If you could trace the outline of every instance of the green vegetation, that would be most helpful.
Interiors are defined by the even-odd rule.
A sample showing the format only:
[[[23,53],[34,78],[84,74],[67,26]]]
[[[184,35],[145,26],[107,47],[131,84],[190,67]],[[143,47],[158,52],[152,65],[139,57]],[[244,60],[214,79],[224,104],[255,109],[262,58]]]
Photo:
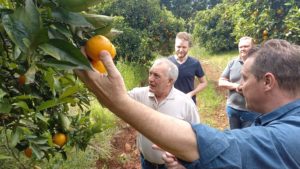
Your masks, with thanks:
[[[114,16],[116,17],[114,27],[124,32],[113,40],[116,45],[118,50],[118,58],[122,58],[123,60],[145,64],[149,61],[155,58],[156,51],[162,55],[169,55],[173,50],[173,45],[175,36],[178,31],[184,31],[184,20],[180,18],[176,18],[172,13],[164,8],[160,8],[159,0],[146,0],[142,1],[130,0],[125,1],[123,0],[108,0],[98,9],[99,13]]]
[[[226,52],[220,53],[215,53],[213,54],[206,51],[202,48],[199,48],[199,45],[195,45],[191,50],[190,53],[192,56],[196,56],[200,61],[205,70],[207,81],[208,79],[208,86],[201,92],[197,96],[198,102],[199,102],[198,106],[201,118],[201,122],[216,128],[223,129],[220,125],[216,120],[216,116],[217,117],[227,118],[221,115],[225,113],[225,104],[226,100],[225,96],[226,92],[225,90],[218,89],[217,83],[220,76],[223,70],[226,66],[229,60],[238,55],[237,50],[233,51]]]
[[[218,4],[211,9],[198,11],[195,18],[191,20],[191,24],[195,28],[191,31],[196,38],[199,44],[207,49],[207,50],[215,52],[234,49],[236,46],[236,41],[243,36],[250,36],[254,38],[256,43],[259,44],[263,43],[267,40],[272,38],[285,39],[291,42],[299,44],[300,42],[300,31],[299,27],[300,23],[300,11],[299,9],[300,5],[299,1],[293,0],[284,0],[280,1],[268,0],[263,1],[261,0],[224,0],[223,2]]]

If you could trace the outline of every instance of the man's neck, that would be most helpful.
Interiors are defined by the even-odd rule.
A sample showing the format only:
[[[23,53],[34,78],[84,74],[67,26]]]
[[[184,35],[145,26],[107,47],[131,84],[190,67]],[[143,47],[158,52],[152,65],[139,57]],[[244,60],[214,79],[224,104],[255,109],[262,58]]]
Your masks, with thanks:
[[[164,93],[163,93],[156,95],[155,93],[155,97],[158,103],[160,103],[167,98],[170,93],[172,89],[171,87],[171,89]]]
[[[184,57],[180,57],[180,58],[176,55],[175,54],[175,58],[177,62],[181,64],[185,62],[187,60],[188,56],[187,55]]]

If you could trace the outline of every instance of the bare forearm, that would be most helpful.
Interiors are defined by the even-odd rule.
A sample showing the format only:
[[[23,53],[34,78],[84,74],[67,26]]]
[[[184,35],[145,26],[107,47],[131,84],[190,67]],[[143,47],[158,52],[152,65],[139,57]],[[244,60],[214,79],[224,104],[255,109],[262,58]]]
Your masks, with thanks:
[[[194,95],[195,95],[203,90],[204,90],[204,89],[207,85],[207,83],[199,83],[195,89],[193,90],[191,94]]]
[[[225,79],[219,79],[218,83],[219,87],[222,87],[229,90],[236,90],[236,88],[240,85],[237,83],[233,83]]]

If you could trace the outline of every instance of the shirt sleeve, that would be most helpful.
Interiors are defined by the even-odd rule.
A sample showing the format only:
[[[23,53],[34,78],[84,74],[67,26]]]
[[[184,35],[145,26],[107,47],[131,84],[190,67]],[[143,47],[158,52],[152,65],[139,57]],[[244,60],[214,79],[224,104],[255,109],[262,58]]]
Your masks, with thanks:
[[[190,108],[191,109],[187,112],[190,112],[190,117],[189,121],[191,124],[195,124],[200,123],[200,118],[198,110],[196,106],[193,101],[192,101]]]
[[[199,61],[197,59],[196,62],[196,66],[195,64],[196,68],[195,70],[196,70],[195,74],[196,76],[201,78],[201,76],[202,78],[205,74],[201,65]]]
[[[234,60],[231,60],[227,65],[223,71],[221,75],[221,77],[225,78],[230,79],[230,70],[234,62]]]
[[[184,166],[189,169],[202,168],[222,168],[227,169],[242,168],[242,163],[241,158],[237,144],[238,143],[231,143],[229,142],[235,139],[228,139],[228,136],[222,132],[215,129],[202,124],[191,125],[196,134],[198,147],[198,151],[200,154],[200,159],[190,163],[189,162],[181,161]]]

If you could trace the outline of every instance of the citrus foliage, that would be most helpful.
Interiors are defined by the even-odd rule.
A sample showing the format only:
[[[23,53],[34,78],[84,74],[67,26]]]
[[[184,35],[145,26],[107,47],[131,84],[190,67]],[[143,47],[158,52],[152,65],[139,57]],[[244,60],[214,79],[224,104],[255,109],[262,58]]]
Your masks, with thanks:
[[[154,58],[157,51],[160,55],[167,55],[171,54],[174,50],[174,42],[175,36],[178,31],[184,31],[184,21],[179,18],[175,18],[173,14],[165,9],[166,8],[161,9],[160,5],[158,0],[150,0],[142,1],[130,0],[126,1],[120,0],[108,0],[105,4],[98,12],[109,15],[118,16],[114,25],[114,27],[124,32],[121,35],[114,39],[113,38],[113,43],[122,50],[118,50],[118,57],[131,62],[146,63]]]
[[[83,13],[79,13],[79,11],[86,10],[91,6],[99,2],[99,0],[69,0],[68,2],[64,0],[24,0],[26,1],[4,0],[0,7],[1,20],[0,25],[0,66],[0,139],[0,148],[4,154],[0,154],[0,160],[13,158],[18,162],[22,169],[27,167],[19,160],[24,155],[23,151],[26,150],[27,154],[31,156],[30,150],[32,150],[32,158],[37,160],[48,159],[60,152],[66,159],[66,153],[63,145],[74,146],[82,150],[85,149],[89,141],[94,134],[103,130],[103,126],[91,121],[89,115],[90,114],[89,105],[91,96],[87,90],[79,80],[73,75],[73,68],[84,69],[91,69],[90,63],[81,53],[79,49],[87,39],[96,34],[105,34],[110,33],[112,25],[113,18],[107,16]],[[57,147],[53,138],[56,133],[62,133],[67,138],[65,143],[59,142]]]
[[[200,45],[211,51],[217,52],[215,51],[229,50],[236,46],[236,41],[243,36],[250,36],[254,38],[256,43],[263,43],[266,39],[275,38],[285,39],[291,42],[299,44],[300,42],[300,31],[299,27],[300,23],[300,5],[299,1],[293,0],[265,0],[267,1],[259,0],[226,0],[214,7],[214,8],[198,12],[195,18],[192,22],[196,27],[193,31],[194,37],[197,37]]]
[[[221,0],[160,0],[161,6],[164,6],[173,13],[176,17],[180,17],[186,20],[187,20],[194,17],[195,13],[198,11],[212,8],[212,7],[221,2]]]
[[[300,3],[294,0],[269,0],[265,1],[259,0],[253,1],[241,1],[234,5],[234,10],[238,12],[234,15],[235,19],[234,35],[238,38],[246,34],[255,38],[257,43],[261,43],[268,39],[273,38],[285,39],[291,42],[300,44],[300,31],[299,27],[300,23]],[[242,8],[243,6],[243,10],[237,10]]]
[[[234,24],[232,19],[232,14],[227,11],[230,7],[228,5],[224,4],[218,4],[213,8],[209,10],[205,10],[198,12],[194,20],[192,21],[195,26],[193,33],[195,38],[196,38],[200,46],[205,48],[211,51],[215,51],[216,52],[224,50],[229,50],[231,49],[236,45],[234,44],[235,40],[234,36],[230,34],[233,32],[233,28]]]

